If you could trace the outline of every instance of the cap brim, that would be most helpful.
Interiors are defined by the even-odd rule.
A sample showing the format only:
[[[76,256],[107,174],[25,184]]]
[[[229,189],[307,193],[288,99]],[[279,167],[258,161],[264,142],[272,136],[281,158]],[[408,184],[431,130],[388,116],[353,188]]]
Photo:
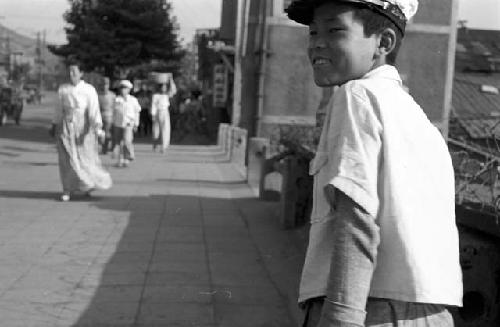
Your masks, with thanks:
[[[404,34],[406,25],[406,20],[401,18],[402,13],[394,13],[395,6],[391,6],[391,10],[387,11],[372,4],[359,0],[294,0],[285,11],[290,19],[298,23],[305,25],[310,25],[314,17],[314,9],[321,5],[332,1],[349,3],[351,4],[368,8],[386,17],[393,22],[400,31]]]

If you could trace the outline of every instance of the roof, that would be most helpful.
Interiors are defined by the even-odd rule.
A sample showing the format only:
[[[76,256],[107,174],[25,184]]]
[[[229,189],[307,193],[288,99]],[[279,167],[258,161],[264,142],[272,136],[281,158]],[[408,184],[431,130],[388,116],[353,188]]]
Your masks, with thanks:
[[[493,134],[500,139],[500,94],[493,94],[482,91],[482,87],[486,85],[500,89],[500,74],[465,74],[457,73],[454,80],[453,87],[452,108],[454,116],[472,138],[491,138]]]
[[[456,71],[481,71],[486,72],[496,71],[500,72],[500,31],[496,30],[484,30],[464,28],[459,28],[457,38],[456,61]]]

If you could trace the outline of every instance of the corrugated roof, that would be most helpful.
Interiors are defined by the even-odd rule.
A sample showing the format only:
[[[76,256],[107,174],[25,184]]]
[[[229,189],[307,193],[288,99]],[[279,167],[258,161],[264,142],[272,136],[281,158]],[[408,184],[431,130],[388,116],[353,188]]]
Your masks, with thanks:
[[[499,65],[497,62],[500,58],[500,31],[494,30],[483,30],[463,28],[459,28],[457,38],[456,65],[456,69],[459,71],[500,71]]]
[[[480,50],[484,50],[493,54],[500,55],[500,31],[496,30],[486,30],[478,29],[462,28],[458,28],[457,38],[458,42],[468,45],[478,51]]]
[[[456,74],[453,86],[453,94],[452,103],[453,113],[463,127],[469,134],[473,138],[491,138],[494,134],[496,138],[500,138],[500,95],[487,93],[481,91],[481,85],[489,85],[500,88],[500,75],[472,74]]]

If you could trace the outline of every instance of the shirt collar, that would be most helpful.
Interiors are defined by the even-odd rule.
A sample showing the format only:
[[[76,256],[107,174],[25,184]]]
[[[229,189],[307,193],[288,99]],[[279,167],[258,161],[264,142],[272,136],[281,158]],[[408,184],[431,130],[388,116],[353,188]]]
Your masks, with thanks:
[[[401,85],[402,81],[398,71],[397,70],[394,66],[385,64],[374,69],[365,74],[362,78],[363,79],[379,78],[395,80],[396,81]]]
[[[84,85],[84,81],[82,80],[80,80],[75,86],[74,84],[75,89],[77,87],[80,87]]]

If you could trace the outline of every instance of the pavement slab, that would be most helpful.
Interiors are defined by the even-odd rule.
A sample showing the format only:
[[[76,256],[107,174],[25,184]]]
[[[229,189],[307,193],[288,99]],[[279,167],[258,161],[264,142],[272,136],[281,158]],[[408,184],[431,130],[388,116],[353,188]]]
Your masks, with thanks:
[[[60,188],[56,150],[47,132],[53,97],[50,93],[42,106],[26,106],[21,126],[7,125],[0,128],[0,327],[119,327],[185,327],[273,327],[296,326],[300,315],[296,303],[298,283],[304,252],[307,229],[282,230],[276,217],[277,203],[258,201],[235,167],[226,160],[217,146],[172,146],[165,155],[153,153],[147,139],[139,139],[136,146],[137,158],[128,169],[117,169],[111,156],[102,156],[103,163],[113,176],[114,186],[111,190],[95,192],[91,198],[75,197],[68,203],[59,203]]]

